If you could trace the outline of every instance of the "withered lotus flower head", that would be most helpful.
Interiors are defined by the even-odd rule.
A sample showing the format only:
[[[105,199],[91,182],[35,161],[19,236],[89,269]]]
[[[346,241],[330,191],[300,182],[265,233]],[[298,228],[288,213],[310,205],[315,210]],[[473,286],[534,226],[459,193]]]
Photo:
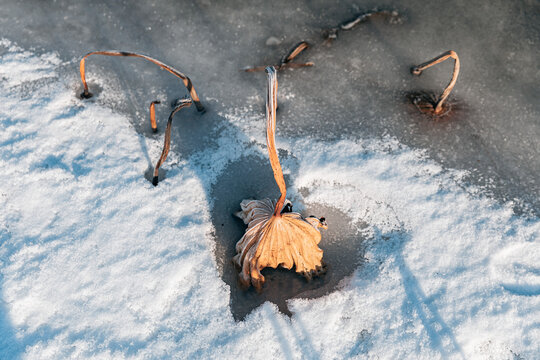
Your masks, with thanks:
[[[322,260],[323,252],[318,246],[321,239],[319,228],[327,229],[326,219],[310,216],[304,219],[301,215],[292,211],[292,204],[286,198],[286,187],[275,144],[276,115],[277,101],[277,76],[275,67],[267,67],[268,79],[268,91],[266,108],[267,126],[267,145],[270,161],[276,182],[282,194],[277,201],[268,199],[260,200],[243,200],[240,205],[242,210],[235,214],[242,219],[248,226],[244,235],[236,245],[237,255],[232,259],[240,269],[239,280],[246,288],[252,285],[259,291],[266,280],[260,271],[267,267],[276,268],[280,266],[290,270],[295,266],[295,271],[309,280],[314,276],[324,273],[326,268]]]

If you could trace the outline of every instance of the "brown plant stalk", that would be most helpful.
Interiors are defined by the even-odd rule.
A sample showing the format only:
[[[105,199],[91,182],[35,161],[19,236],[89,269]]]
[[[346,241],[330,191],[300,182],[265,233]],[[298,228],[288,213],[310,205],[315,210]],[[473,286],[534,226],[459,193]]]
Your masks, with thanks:
[[[291,50],[280,59],[280,64],[273,66],[277,70],[282,70],[288,68],[294,69],[295,68],[310,67],[314,65],[314,62],[298,63],[291,63],[296,57],[310,46],[306,41],[301,41],[292,47]],[[267,64],[262,66],[259,66],[248,68],[243,69],[243,71],[248,72],[256,72],[265,70],[267,68]]]
[[[172,67],[160,61],[145,55],[129,52],[113,50],[109,51],[97,51],[86,54],[80,61],[80,74],[84,89],[83,93],[81,94],[81,98],[89,98],[93,95],[89,92],[85,74],[85,64],[86,58],[92,55],[119,56],[128,57],[136,57],[144,59],[157,65],[161,68],[180,78],[187,89],[198,111],[200,112],[204,111],[204,109],[190,79],[185,75]]]
[[[233,259],[234,263],[240,268],[239,279],[240,283],[247,288],[252,285],[259,291],[266,280],[260,271],[267,267],[276,268],[280,266],[290,270],[295,266],[295,271],[309,280],[314,276],[324,273],[326,269],[322,260],[323,252],[318,246],[321,239],[319,228],[327,229],[326,219],[311,216],[304,219],[300,214],[292,212],[292,204],[286,198],[286,186],[275,143],[277,96],[277,73],[275,67],[267,67],[268,79],[268,89],[266,109],[267,125],[267,145],[271,167],[281,194],[277,201],[268,199],[260,200],[243,200],[240,205],[242,210],[236,214],[249,226],[244,235],[236,244],[237,255]]]
[[[450,82],[444,90],[442,94],[439,98],[433,111],[435,115],[443,113],[443,104],[450,94],[456,84],[459,73],[460,67],[460,63],[459,58],[456,52],[452,50],[446,52],[431,60],[411,68],[411,73],[418,76],[422,74],[423,70],[440,63],[444,61],[449,58],[453,58],[455,60],[453,74]]]
[[[193,102],[191,99],[181,99],[179,104],[170,113],[166,127],[164,142],[164,146],[160,157],[155,167],[153,175],[152,184],[157,187],[158,181],[159,169],[160,167],[166,159],[168,155],[170,148],[170,142],[172,123],[173,118],[176,113],[183,108],[191,106]]]

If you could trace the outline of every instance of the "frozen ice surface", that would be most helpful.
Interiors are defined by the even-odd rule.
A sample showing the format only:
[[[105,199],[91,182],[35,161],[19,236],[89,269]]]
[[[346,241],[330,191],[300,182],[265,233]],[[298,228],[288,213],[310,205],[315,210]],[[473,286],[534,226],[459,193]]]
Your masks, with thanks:
[[[4,37],[0,47],[0,164],[5,178],[0,187],[0,354],[8,358],[235,358],[248,355],[257,358],[538,358],[540,331],[538,184],[538,4],[486,4],[436,3],[341,5],[319,3],[246,5],[202,1],[194,4],[52,3],[46,9],[31,2],[0,4],[0,28]],[[231,214],[243,197],[273,197],[278,191],[269,175],[264,142],[264,74],[241,74],[240,68],[277,61],[287,48],[302,38],[317,44],[300,58],[316,62],[315,68],[281,72],[277,139],[291,199],[301,213],[328,217],[331,226],[321,244],[334,269],[324,278],[307,286],[292,273],[275,271],[263,298],[238,292],[228,261],[231,250],[244,228]],[[174,124],[173,150],[165,165],[166,179],[155,189],[142,176],[160,154],[162,133],[151,135],[146,107],[155,97],[168,102],[186,93],[174,78],[137,59],[89,58],[88,63],[90,86],[96,97],[84,103],[74,96],[80,92],[76,66],[82,53],[105,48],[141,51],[173,65],[190,76],[209,110],[202,116],[192,108],[178,114]],[[411,77],[407,68],[451,48],[459,52],[464,69],[451,99],[457,103],[456,117],[436,122],[419,115],[403,99],[408,90],[440,88],[449,80],[450,63],[429,70],[420,78]],[[350,32],[343,32],[330,48],[321,46],[320,31],[377,5],[396,8],[405,16],[402,25],[373,19]],[[158,106],[161,131],[170,108]],[[264,45],[270,35],[283,42],[277,47]]]
[[[326,296],[308,300],[304,296],[289,301],[290,319],[270,302],[263,303],[239,322],[233,319],[235,287],[219,274],[225,261],[213,234],[218,233],[215,211],[222,198],[213,198],[218,182],[235,183],[227,173],[242,161],[257,168],[266,155],[261,117],[249,112],[223,114],[230,122],[214,128],[216,147],[180,157],[174,152],[165,166],[168,178],[155,188],[141,175],[160,151],[160,142],[136,133],[126,116],[96,102],[76,99],[71,82],[60,75],[68,65],[52,53],[42,58],[43,66],[34,70],[28,68],[39,57],[12,46],[0,59],[0,73],[25,81],[2,83],[0,102],[0,163],[5,175],[0,187],[0,275],[0,352],[4,358],[231,358],[407,358],[536,358],[540,352],[538,343],[540,307],[538,258],[540,254],[540,220],[515,215],[510,205],[501,206],[463,181],[463,172],[444,169],[421,152],[403,145],[394,138],[327,141],[278,137],[278,143],[289,180],[291,198],[302,210],[333,211],[334,238],[326,233],[321,244],[324,250],[343,248],[352,273]],[[237,186],[249,185],[246,193],[262,194],[260,189],[239,178]],[[345,242],[355,235],[362,246],[355,249]],[[106,86],[104,78],[95,79],[104,91],[119,92]]]
[[[540,4],[536,1],[510,2],[504,0],[473,2],[452,0],[399,2],[386,0],[374,2],[281,1],[245,3],[241,1],[148,2],[110,1],[75,2],[55,1],[45,6],[36,1],[19,2],[0,0],[0,26],[3,36],[27,48],[57,52],[65,59],[77,59],[91,50],[116,49],[143,52],[174,66],[190,76],[204,100],[214,100],[203,124],[219,122],[215,112],[250,106],[257,110],[264,109],[263,74],[238,72],[243,67],[275,63],[295,43],[304,39],[315,45],[298,59],[313,61],[316,67],[283,72],[280,76],[280,97],[281,123],[277,132],[290,137],[308,136],[325,140],[392,135],[407,145],[428,150],[429,156],[446,167],[467,170],[469,180],[485,189],[502,202],[514,201],[516,211],[540,213],[540,104]],[[145,121],[148,103],[156,97],[169,99],[185,95],[177,79],[140,59],[96,58],[88,60],[89,82],[100,73],[122,86],[121,101],[110,106],[127,114],[138,132],[149,135],[151,130]],[[457,50],[462,64],[462,71],[450,100],[456,102],[459,109],[454,118],[433,122],[408,105],[404,95],[413,90],[433,90],[438,94],[449,81],[452,64],[448,62],[429,69],[420,77],[412,77],[409,67],[421,63],[449,49]],[[350,31],[342,31],[331,47],[322,46],[321,32],[372,8],[395,9],[403,16],[401,24],[391,24],[383,18],[373,18]],[[193,149],[194,144],[178,145],[185,141],[178,126],[173,147],[182,154]],[[182,126],[184,134],[200,131],[200,120]],[[78,64],[74,61],[65,73],[76,77]],[[280,46],[265,46],[270,35],[280,40]],[[200,148],[209,146],[195,133]],[[169,111],[162,106],[161,118],[166,119]]]

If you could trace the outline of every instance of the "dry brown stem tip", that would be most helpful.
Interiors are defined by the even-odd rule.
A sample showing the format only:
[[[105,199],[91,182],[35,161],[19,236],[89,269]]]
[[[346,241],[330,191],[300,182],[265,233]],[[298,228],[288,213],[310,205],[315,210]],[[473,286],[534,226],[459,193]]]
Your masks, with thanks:
[[[156,100],[151,102],[149,110],[150,114],[151,127],[153,132],[156,133],[157,131],[157,123],[155,117],[155,105],[162,103],[158,100]]]
[[[449,58],[453,58],[455,60],[454,64],[454,68],[451,80],[439,98],[435,107],[434,111],[435,115],[443,113],[443,104],[450,94],[456,83],[459,73],[460,67],[460,63],[459,58],[456,52],[452,50],[450,50],[433,59],[417,66],[411,67],[411,73],[418,76],[422,74],[423,70],[440,63],[444,61]]]
[[[185,75],[172,67],[160,61],[145,55],[131,52],[127,52],[114,50],[108,51],[97,51],[86,54],[80,61],[80,76],[84,87],[84,91],[81,95],[81,98],[89,98],[93,95],[89,92],[85,74],[85,64],[86,58],[92,55],[116,56],[129,57],[136,57],[144,59],[157,65],[161,68],[180,78],[183,82],[189,93],[198,111],[200,112],[204,111],[204,109],[190,79]]]
[[[309,44],[305,41],[300,41],[300,42],[293,46],[289,52],[284,56],[282,58],[280,62],[281,65],[285,64],[291,61],[295,58],[301,53],[308,48],[309,48]]]
[[[282,70],[288,68],[292,69],[306,67],[310,67],[314,65],[314,62],[298,63],[292,63],[291,61],[295,59],[296,57],[310,46],[306,41],[301,41],[293,46],[281,59],[279,64],[273,67],[278,70]],[[248,72],[257,72],[265,70],[269,66],[265,65],[263,66],[249,67],[242,70]]]

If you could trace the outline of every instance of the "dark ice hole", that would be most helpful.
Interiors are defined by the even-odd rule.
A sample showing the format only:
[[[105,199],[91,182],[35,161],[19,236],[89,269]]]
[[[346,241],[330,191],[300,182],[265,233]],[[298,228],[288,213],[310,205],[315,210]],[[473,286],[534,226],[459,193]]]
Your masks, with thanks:
[[[438,121],[444,120],[445,121],[454,121],[465,115],[466,109],[466,104],[461,99],[457,99],[451,95],[443,104],[443,112],[438,115],[433,114],[429,111],[421,108],[426,104],[428,104],[434,109],[441,94],[435,91],[414,90],[405,93],[403,102],[407,104],[409,109],[409,115],[413,118],[418,118],[420,115],[426,118]]]
[[[214,201],[212,212],[212,220],[215,230],[216,247],[215,252],[219,271],[223,281],[229,285],[231,293],[230,303],[232,314],[236,320],[242,320],[254,309],[268,300],[277,305],[280,311],[291,316],[286,300],[294,298],[315,298],[323,296],[336,289],[340,281],[351,274],[363,261],[363,238],[359,233],[364,224],[354,224],[349,217],[337,209],[323,205],[311,204],[299,212],[304,216],[325,216],[329,226],[328,230],[323,230],[320,246],[324,252],[324,260],[329,266],[326,274],[309,282],[295,272],[280,268],[276,269],[267,268],[262,271],[266,281],[262,291],[258,293],[252,288],[244,290],[240,287],[237,278],[238,271],[231,260],[236,253],[235,248],[236,242],[243,236],[246,225],[232,214],[240,209],[239,204],[244,199],[275,198],[279,193],[268,160],[250,155],[228,165],[212,189],[211,197]],[[297,201],[293,201],[294,211],[299,211],[300,205]],[[289,186],[289,195],[294,192],[290,187],[291,179],[286,176],[286,181]]]
[[[78,85],[76,88],[75,93],[75,97],[80,100],[84,101],[88,101],[93,98],[97,97],[98,95],[102,93],[103,89],[101,86],[95,83],[91,82],[87,80],[88,89],[91,96],[87,98],[83,98],[82,95],[84,93],[84,89],[80,80],[80,77],[78,77]]]
[[[145,170],[144,174],[144,178],[147,180],[151,183],[152,183],[153,179],[154,166],[150,166]],[[159,169],[158,177],[158,181],[161,182],[165,179],[166,179],[167,170],[162,168]]]

